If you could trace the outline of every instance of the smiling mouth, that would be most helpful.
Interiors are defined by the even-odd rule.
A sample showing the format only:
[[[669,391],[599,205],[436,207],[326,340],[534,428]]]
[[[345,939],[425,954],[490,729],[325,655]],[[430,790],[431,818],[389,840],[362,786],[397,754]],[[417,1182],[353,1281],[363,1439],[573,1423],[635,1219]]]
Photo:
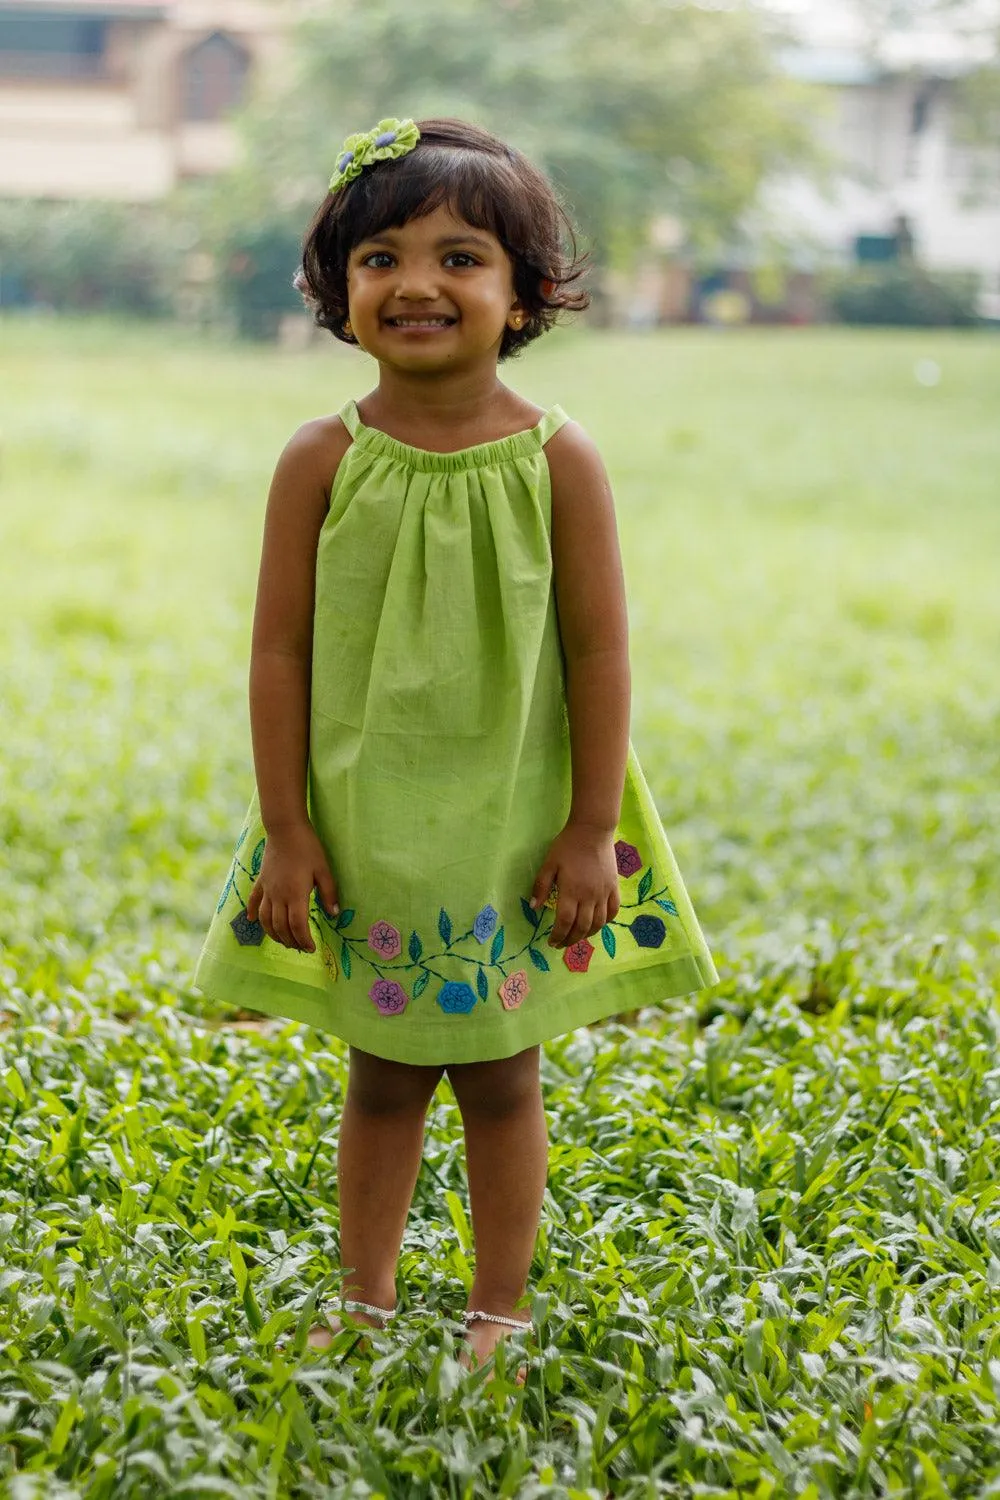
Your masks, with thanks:
[[[390,318],[385,320],[388,326],[398,328],[441,328],[453,325],[458,320],[452,317],[424,317],[423,318],[405,317]]]

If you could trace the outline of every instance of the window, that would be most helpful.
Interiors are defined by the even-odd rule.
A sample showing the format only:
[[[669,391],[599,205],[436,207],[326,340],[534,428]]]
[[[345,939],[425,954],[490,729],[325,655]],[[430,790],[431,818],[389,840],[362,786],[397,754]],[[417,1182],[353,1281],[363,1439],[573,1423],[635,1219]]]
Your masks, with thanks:
[[[212,121],[221,119],[243,100],[250,62],[247,52],[229,38],[219,33],[214,33],[189,51],[182,61],[182,117],[191,121]]]
[[[15,10],[0,11],[0,74],[6,77],[101,77],[105,70],[105,50],[107,23],[106,18],[59,12],[38,13]]]

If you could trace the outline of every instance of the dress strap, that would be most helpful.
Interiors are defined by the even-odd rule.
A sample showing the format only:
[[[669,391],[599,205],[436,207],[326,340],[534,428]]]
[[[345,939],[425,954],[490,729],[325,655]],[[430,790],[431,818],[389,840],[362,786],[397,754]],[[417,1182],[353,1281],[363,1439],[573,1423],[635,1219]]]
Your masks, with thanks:
[[[569,419],[567,415],[560,406],[556,405],[546,411],[536,427],[540,444],[543,446]]]
[[[360,418],[355,401],[350,398],[340,410],[338,414],[348,431],[352,439],[356,437],[360,426]]]

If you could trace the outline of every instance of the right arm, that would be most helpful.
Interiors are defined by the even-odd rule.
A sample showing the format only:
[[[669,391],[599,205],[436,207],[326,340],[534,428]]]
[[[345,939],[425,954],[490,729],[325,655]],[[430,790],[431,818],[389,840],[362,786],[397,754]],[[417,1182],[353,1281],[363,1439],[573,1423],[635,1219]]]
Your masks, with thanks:
[[[259,920],[268,936],[287,946],[315,952],[308,916],[310,895],[316,886],[328,912],[338,905],[337,887],[324,849],[308,817],[306,792],[309,749],[309,709],[316,556],[319,534],[328,510],[330,484],[350,440],[341,423],[322,420],[305,424],[290,440],[278,460],[268,496],[252,638],[250,676],[250,718],[255,773],[266,840],[263,863],[247,904],[248,920]]]

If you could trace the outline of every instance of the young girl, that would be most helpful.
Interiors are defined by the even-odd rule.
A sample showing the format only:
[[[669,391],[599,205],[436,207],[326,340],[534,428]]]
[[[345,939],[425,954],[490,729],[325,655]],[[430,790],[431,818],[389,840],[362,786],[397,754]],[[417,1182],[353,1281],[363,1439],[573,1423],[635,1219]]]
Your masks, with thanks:
[[[252,645],[250,701],[256,787],[194,979],[210,997],[321,1027],[349,1043],[349,1079],[337,1153],[344,1308],[367,1326],[382,1326],[395,1308],[397,1258],[420,1166],[426,1109],[446,1071],[463,1118],[476,1255],[462,1362],[483,1361],[507,1329],[531,1327],[521,1312],[546,1182],[547,1133],[539,1082],[539,1044],[574,1028],[714,983],[715,971],[629,738],[630,685],[626,610],[613,501],[594,443],[557,405],[543,411],[498,381],[496,366],[548,330],[561,310],[585,307],[578,261],[564,250],[565,217],[546,178],[518,152],[473,124],[384,120],[370,133],[349,137],[306,239],[298,283],[320,324],[378,361],[379,382],[364,398],[298,429],[279,458],[268,498]]]

